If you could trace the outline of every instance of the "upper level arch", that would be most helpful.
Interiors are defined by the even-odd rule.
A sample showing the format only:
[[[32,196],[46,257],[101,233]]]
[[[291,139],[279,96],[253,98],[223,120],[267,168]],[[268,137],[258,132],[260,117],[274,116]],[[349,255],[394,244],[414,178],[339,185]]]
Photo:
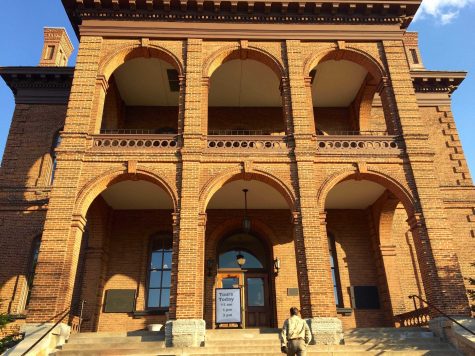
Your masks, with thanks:
[[[321,63],[331,60],[337,60],[335,61],[344,60],[349,61],[357,64],[366,69],[371,76],[371,84],[379,84],[383,77],[387,77],[386,72],[378,60],[368,53],[354,48],[347,48],[343,49],[333,48],[327,48],[313,53],[306,58],[304,62],[304,76],[309,76],[311,71]]]
[[[257,61],[269,67],[279,79],[286,76],[286,72],[282,63],[274,56],[268,52],[260,48],[255,47],[251,45],[245,48],[236,43],[236,44],[219,49],[209,56],[204,62],[202,74],[204,78],[210,78],[219,66],[229,61],[239,59],[244,60],[249,59]]]
[[[285,74],[285,70],[279,60],[265,50],[251,46],[245,47],[235,44],[220,49],[209,56],[205,61],[203,69],[203,76],[209,80],[207,120],[203,123],[203,127],[207,127],[208,135],[268,135],[283,136],[288,131],[285,116],[282,93],[282,79]]]
[[[163,48],[154,46],[129,46],[118,50],[103,60],[98,74],[103,83],[107,80],[107,85],[103,84],[104,91],[101,122],[100,127],[101,133],[112,134],[176,134],[180,132],[180,97],[184,73],[182,65],[178,58],[169,51]],[[98,129],[100,125],[95,125]]]
[[[154,58],[162,60],[168,63],[176,70],[177,70],[180,76],[184,76],[184,68],[182,62],[170,51],[162,47],[153,45],[148,46],[134,45],[129,45],[120,48],[104,58],[99,65],[98,76],[103,76],[107,82],[115,70],[128,61],[137,58]]]
[[[307,57],[304,64],[304,76],[308,78],[310,86],[315,125],[317,130],[317,134],[379,134],[386,134],[392,127],[390,118],[385,118],[385,112],[379,107],[373,110],[374,99],[386,74],[382,65],[368,53],[352,48],[339,49],[335,48],[327,48]]]

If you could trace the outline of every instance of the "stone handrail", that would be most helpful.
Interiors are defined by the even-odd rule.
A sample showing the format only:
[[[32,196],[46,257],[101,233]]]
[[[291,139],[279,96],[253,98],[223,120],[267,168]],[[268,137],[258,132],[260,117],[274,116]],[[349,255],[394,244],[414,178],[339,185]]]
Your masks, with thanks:
[[[375,150],[396,151],[402,149],[402,143],[397,136],[385,135],[379,136],[359,135],[361,136],[349,135],[332,135],[328,136],[317,136],[317,151],[340,150],[348,150],[352,151],[363,150]]]
[[[133,135],[107,134],[93,135],[93,149],[115,149],[119,150],[126,149],[124,150],[139,149],[156,149],[177,149],[178,144],[176,135],[164,134],[146,134],[144,135],[140,134]]]
[[[419,308],[415,310],[394,316],[394,320],[397,326],[402,327],[417,327],[424,326],[428,325],[429,319],[429,310],[428,306],[423,308]]]
[[[256,150],[266,152],[288,151],[289,146],[287,136],[255,135],[214,135],[209,135],[207,139],[207,145],[208,149],[217,151],[222,150]]]

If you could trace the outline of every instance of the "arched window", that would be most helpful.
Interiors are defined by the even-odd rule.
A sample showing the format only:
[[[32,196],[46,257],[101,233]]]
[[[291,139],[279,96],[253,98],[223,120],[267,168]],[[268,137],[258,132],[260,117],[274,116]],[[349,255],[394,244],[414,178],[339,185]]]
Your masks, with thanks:
[[[27,276],[27,282],[28,292],[25,304],[25,308],[28,307],[31,295],[32,287],[33,287],[34,279],[36,272],[36,268],[41,242],[41,234],[40,236],[35,237],[32,243],[29,260],[28,267]]]
[[[220,246],[218,264],[219,268],[241,268],[237,262],[237,256],[242,255],[246,261],[242,267],[243,269],[265,269],[267,264],[266,261],[266,249],[260,240],[252,235],[244,233],[240,233],[227,237],[229,238],[224,239]]]
[[[52,165],[51,168],[51,172],[50,185],[52,185],[54,180],[56,167],[57,165],[56,148],[60,146],[61,140],[60,131],[57,131],[53,139],[53,143],[51,149],[51,154],[50,152]]]
[[[150,259],[148,271],[148,284],[147,307],[149,309],[159,309],[168,310],[169,306],[171,281],[172,253],[172,237],[168,234],[161,234],[152,236],[151,240]]]
[[[335,239],[333,235],[329,234],[328,237],[329,248],[330,262],[334,294],[335,302],[337,307],[343,307],[343,303],[342,294],[338,264],[336,249]]]

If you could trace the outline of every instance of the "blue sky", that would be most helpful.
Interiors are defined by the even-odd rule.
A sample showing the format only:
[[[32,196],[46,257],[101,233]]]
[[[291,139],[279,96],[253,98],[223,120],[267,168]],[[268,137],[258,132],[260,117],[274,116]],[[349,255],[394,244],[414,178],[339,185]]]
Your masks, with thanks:
[[[410,30],[419,32],[420,46],[424,63],[427,69],[436,70],[465,70],[469,72],[468,76],[453,96],[453,112],[471,172],[475,172],[475,44],[474,36],[475,32],[475,0],[424,0],[416,20],[411,25]],[[0,66],[34,66],[38,64],[41,53],[43,41],[43,26],[66,27],[76,49],[78,44],[60,0],[49,0],[48,11],[45,11],[44,1],[32,0],[2,0],[2,10],[0,14]],[[0,78],[0,155],[3,153],[14,108],[14,96],[4,82]],[[68,64],[73,65],[77,49]]]

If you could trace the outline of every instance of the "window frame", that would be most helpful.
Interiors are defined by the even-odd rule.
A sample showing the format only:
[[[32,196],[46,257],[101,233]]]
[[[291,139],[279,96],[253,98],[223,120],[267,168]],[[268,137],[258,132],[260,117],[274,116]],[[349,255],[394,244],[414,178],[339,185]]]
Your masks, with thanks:
[[[169,311],[169,302],[167,307],[161,307],[161,297],[163,289],[168,289],[169,293],[169,300],[171,296],[171,281],[172,261],[170,264],[170,268],[163,268],[164,258],[164,253],[169,251],[165,249],[165,244],[167,240],[169,241],[171,246],[170,251],[172,260],[173,260],[173,234],[168,232],[151,235],[149,243],[148,258],[146,287],[145,302],[145,309],[153,311],[161,311],[165,312]],[[159,303],[158,307],[149,306],[149,296],[150,290],[160,290]],[[151,273],[154,271],[161,271],[160,282],[160,287],[151,287]],[[153,253],[157,251],[161,251],[161,268],[152,268],[152,263]],[[163,271],[170,272],[170,283],[169,287],[163,287]],[[157,249],[154,249],[154,244],[155,245],[157,241],[161,241],[161,250]]]
[[[336,243],[334,235],[332,233],[328,233],[328,240],[330,260],[330,266],[331,271],[333,288],[335,299],[338,298],[335,302],[337,308],[344,308],[344,303],[342,295],[342,290],[340,277],[340,273],[338,263],[338,258],[336,248]],[[331,264],[333,260],[333,267]],[[335,287],[336,289],[336,296],[335,293]]]
[[[42,235],[36,235],[33,239],[31,243],[28,261],[26,278],[27,286],[27,295],[25,300],[24,309],[28,308],[31,297],[31,293],[34,285],[34,281],[36,274],[36,270],[38,262],[38,258],[40,250],[41,245]]]
[[[52,186],[54,181],[56,168],[57,168],[57,160],[56,149],[60,146],[62,139],[61,134],[62,128],[58,130],[57,130],[53,137],[52,145],[51,148],[50,152],[51,162],[51,167],[49,181],[49,185]]]

